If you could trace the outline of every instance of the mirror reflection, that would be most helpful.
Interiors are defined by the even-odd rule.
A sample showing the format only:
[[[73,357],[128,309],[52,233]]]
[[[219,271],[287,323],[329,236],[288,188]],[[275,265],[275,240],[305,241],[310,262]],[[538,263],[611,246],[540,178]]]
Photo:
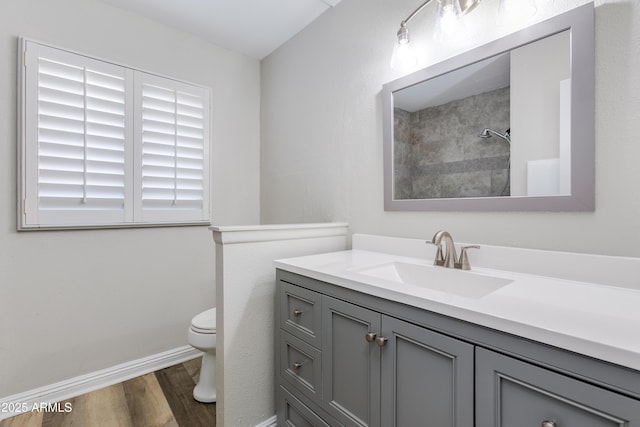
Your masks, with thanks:
[[[570,86],[571,68],[570,31],[565,31],[393,92],[393,191],[395,200],[450,198],[570,195],[571,191],[571,99]]]

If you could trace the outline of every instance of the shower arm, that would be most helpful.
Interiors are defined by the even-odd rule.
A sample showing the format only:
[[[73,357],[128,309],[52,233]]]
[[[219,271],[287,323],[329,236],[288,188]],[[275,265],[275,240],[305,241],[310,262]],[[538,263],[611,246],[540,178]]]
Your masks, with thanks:
[[[479,136],[482,138],[488,138],[494,135],[505,140],[506,141],[510,144],[511,142],[509,129],[503,134],[494,130],[490,128],[485,128]]]

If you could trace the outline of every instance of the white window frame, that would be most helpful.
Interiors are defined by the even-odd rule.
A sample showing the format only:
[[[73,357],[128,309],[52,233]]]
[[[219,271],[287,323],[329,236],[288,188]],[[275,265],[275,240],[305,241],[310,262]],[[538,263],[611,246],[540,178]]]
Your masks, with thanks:
[[[211,151],[211,89],[206,87],[131,68],[24,38],[19,38],[18,81],[18,230],[30,230],[78,228],[112,228],[183,225],[210,225]],[[84,121],[74,116],[73,125],[84,123],[84,129],[74,131],[72,138],[84,138],[84,146],[69,144],[63,139],[61,152],[69,146],[73,156],[84,149],[84,163],[87,164],[88,140],[87,98],[87,74],[108,74],[108,78],[116,81],[123,77],[124,117],[122,128],[124,169],[124,188],[120,194],[120,170],[115,172],[114,201],[101,202],[101,191],[111,198],[111,175],[91,177],[86,166],[84,172],[72,171],[75,181],[80,174],[83,180],[82,188],[86,196],[89,179],[99,180],[97,205],[92,205],[93,199],[75,200],[76,183],[68,184],[63,176],[63,189],[72,188],[73,195],[66,198],[66,193],[61,190],[60,200],[56,191],[49,206],[44,195],[48,184],[39,177],[50,172],[41,159],[47,154],[47,140],[41,134],[44,108],[37,81],[46,78],[38,67],[41,58],[62,63],[62,67],[84,70],[84,95],[68,95],[84,99]],[[174,111],[170,102],[159,107],[168,109],[156,113],[174,124],[160,129],[160,133],[175,133],[161,136],[164,146],[149,141],[149,119],[143,119],[143,84],[158,86],[162,90],[175,96]],[[163,164],[148,166],[150,157],[154,157],[154,151],[175,153],[174,157],[158,156],[162,162],[173,162],[174,166]],[[116,166],[121,167],[119,153],[119,115],[115,115],[116,128],[115,151],[105,153],[116,153]],[[56,116],[51,120],[64,122],[65,118]],[[146,139],[148,149],[143,153],[143,143]],[[101,157],[100,148],[92,148]],[[72,113],[82,108],[74,105]],[[169,176],[162,169],[174,174]],[[71,162],[83,162],[74,158]],[[54,104],[56,111],[60,104]]]

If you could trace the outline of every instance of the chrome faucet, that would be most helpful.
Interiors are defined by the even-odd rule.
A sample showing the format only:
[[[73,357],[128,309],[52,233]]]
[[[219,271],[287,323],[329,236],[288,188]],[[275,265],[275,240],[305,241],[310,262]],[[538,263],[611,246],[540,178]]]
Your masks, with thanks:
[[[453,268],[465,270],[470,270],[471,268],[468,258],[467,250],[473,248],[479,249],[480,245],[471,245],[462,247],[459,260],[457,257],[455,246],[452,236],[447,231],[441,230],[434,235],[431,243],[437,246],[437,250],[434,265],[439,266],[443,266],[447,268]],[[443,240],[446,248],[446,249],[443,255],[442,245]]]

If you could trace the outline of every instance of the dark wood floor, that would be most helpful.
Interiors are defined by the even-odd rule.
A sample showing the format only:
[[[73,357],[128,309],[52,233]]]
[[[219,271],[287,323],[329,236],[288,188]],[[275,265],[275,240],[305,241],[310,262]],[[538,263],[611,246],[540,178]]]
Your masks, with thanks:
[[[0,421],[0,427],[177,427],[215,427],[215,404],[202,404],[193,399],[192,392],[199,375],[201,358],[193,360],[145,375],[64,401],[58,405],[59,411],[30,412]]]

